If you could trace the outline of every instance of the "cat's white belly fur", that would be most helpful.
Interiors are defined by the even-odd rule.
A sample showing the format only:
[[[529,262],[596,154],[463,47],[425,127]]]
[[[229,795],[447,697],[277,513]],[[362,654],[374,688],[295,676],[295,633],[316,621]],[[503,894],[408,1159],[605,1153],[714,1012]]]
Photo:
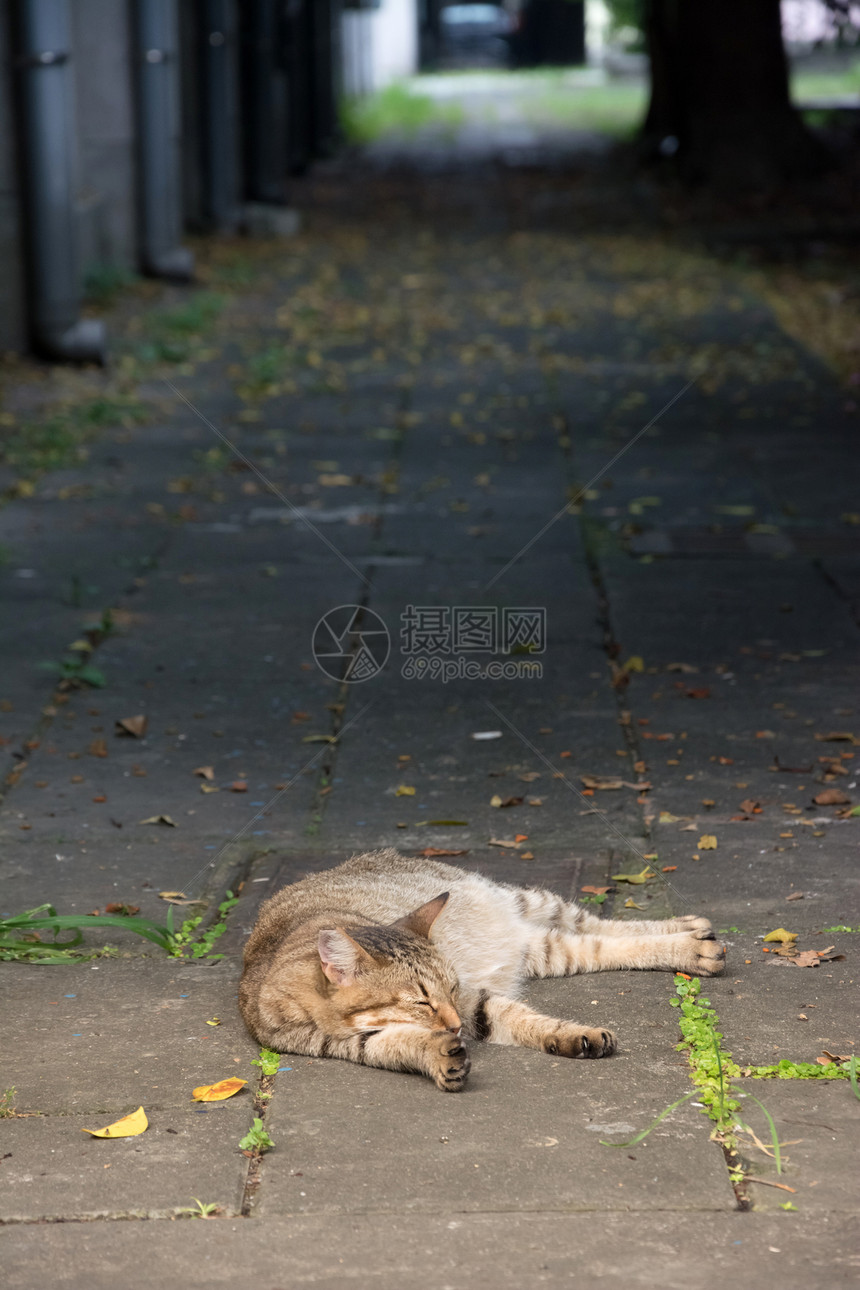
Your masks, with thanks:
[[[469,875],[453,886],[449,902],[435,922],[432,933],[433,942],[454,967],[462,986],[471,989],[484,989],[510,996],[517,994],[523,978],[522,963],[528,941],[534,931],[517,910],[514,894],[476,875]]]

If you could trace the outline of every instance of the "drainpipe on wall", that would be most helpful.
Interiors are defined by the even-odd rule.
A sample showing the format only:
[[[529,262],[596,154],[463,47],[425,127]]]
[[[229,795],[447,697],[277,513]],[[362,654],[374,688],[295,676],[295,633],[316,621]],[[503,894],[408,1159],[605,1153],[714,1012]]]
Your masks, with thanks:
[[[148,275],[178,281],[189,281],[193,277],[194,261],[192,253],[181,245],[182,227],[182,207],[180,175],[178,84],[179,67],[176,0],[137,0],[134,6],[133,48],[136,67],[136,88],[138,127],[140,248],[141,269]]]
[[[82,295],[76,240],[73,169],[74,135],[74,101],[70,61],[71,37],[68,0],[18,0],[15,29],[20,116],[22,177],[27,213],[27,251],[31,330],[34,349],[51,359],[104,363],[106,356],[105,330],[101,321],[79,318]]]

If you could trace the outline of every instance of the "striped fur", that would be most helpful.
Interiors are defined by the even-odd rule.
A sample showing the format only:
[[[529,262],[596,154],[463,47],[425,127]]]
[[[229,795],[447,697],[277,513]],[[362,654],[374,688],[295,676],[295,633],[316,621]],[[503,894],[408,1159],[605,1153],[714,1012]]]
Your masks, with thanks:
[[[608,1030],[541,1015],[517,999],[527,977],[563,976],[612,969],[645,968],[710,975],[723,970],[723,956],[706,919],[691,916],[652,923],[601,920],[549,891],[505,885],[432,860],[406,858],[389,849],[354,857],[334,870],[312,876],[282,890],[264,904],[246,949],[239,1004],[250,1031],[261,1044],[279,1051],[330,1057],[428,1075],[444,1091],[460,1090],[471,1066],[461,1036],[497,1043],[522,1045],[565,1056],[600,1057],[615,1050],[615,1036]]]

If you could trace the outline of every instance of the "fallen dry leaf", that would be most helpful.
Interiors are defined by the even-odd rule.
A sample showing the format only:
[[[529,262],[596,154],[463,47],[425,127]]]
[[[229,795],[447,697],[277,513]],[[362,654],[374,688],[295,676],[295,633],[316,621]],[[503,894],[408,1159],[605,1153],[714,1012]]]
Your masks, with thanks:
[[[148,721],[147,717],[142,714],[130,717],[116,720],[115,725],[115,734],[119,736],[128,736],[136,738],[142,738],[146,732]]]
[[[247,781],[242,779],[231,782],[230,787],[230,791],[237,793],[242,793],[247,792]]]
[[[413,786],[409,786],[401,784],[397,788],[394,795],[398,797],[409,796],[415,796],[416,792],[416,788]]]
[[[580,890],[585,893],[597,895],[605,894],[612,890],[610,886],[599,887],[591,885],[585,885],[587,886],[582,886]]]
[[[765,935],[763,939],[765,943],[789,943],[797,940],[798,933],[791,932],[783,928],[777,928]]]
[[[165,890],[157,893],[160,898],[166,900],[183,900],[187,899],[185,893],[182,891],[171,891]]]
[[[853,744],[860,742],[852,732],[829,732],[827,733],[815,733],[814,737],[817,741],[830,742],[849,742]]]
[[[530,851],[520,852],[520,858],[523,860],[533,860],[535,855]]]
[[[663,866],[661,871],[665,873],[670,872],[675,872],[677,869],[677,865],[669,865],[667,866]]]
[[[659,823],[664,824],[668,824],[677,822],[681,818],[666,809],[659,812]]]
[[[786,901],[796,901],[804,898],[805,893],[801,891],[797,891],[790,894],[786,897]]]
[[[639,910],[643,910],[647,907],[636,903],[632,897],[628,897],[624,904],[624,908],[631,908]]]
[[[825,1064],[828,1062],[846,1062],[851,1060],[851,1055],[846,1054],[840,1055],[833,1054],[826,1049],[821,1051],[825,1060]],[[819,1057],[818,1062],[822,1061]]]
[[[700,670],[697,666],[682,662],[673,662],[666,665],[665,671],[670,672],[674,672],[686,674],[694,674]]]
[[[841,789],[833,788],[829,788],[823,790],[812,798],[815,804],[820,806],[831,805],[851,805],[851,800]]]
[[[333,744],[337,742],[337,737],[329,734],[314,734],[303,737],[302,743],[318,743]]]
[[[634,874],[622,874],[612,875],[613,882],[625,882],[631,884],[638,885],[646,883],[649,879],[654,876],[654,871],[649,863],[640,873]]]
[[[195,1087],[192,1092],[192,1098],[196,1101],[207,1102],[224,1100],[235,1095],[248,1081],[233,1077],[224,1079],[214,1084]]]
[[[636,783],[625,781],[620,778],[608,776],[582,775],[580,779],[586,789],[606,791],[627,788],[636,791],[643,791],[651,787],[651,783],[643,781]]]
[[[468,849],[456,849],[438,848],[429,846],[417,853],[425,857],[447,857],[460,856],[469,854]]]
[[[106,758],[108,754],[107,744],[102,737],[91,742],[88,749],[89,755],[100,758]]]
[[[518,777],[522,782],[530,783],[541,777],[539,772],[533,771],[521,773]]]
[[[508,808],[522,804],[524,798],[521,796],[510,796],[503,799],[498,795],[494,795],[490,801],[490,805],[495,808]]]
[[[820,966],[821,959],[815,950],[806,950],[789,959],[796,967],[807,968],[816,967]]]
[[[207,783],[202,783],[200,786],[200,791],[205,794],[220,793],[220,788],[215,785]]]
[[[716,835],[702,835],[697,845],[699,850],[716,850],[718,845]]]
[[[748,814],[757,813],[761,813],[761,808],[760,804],[757,800],[746,798],[740,804],[740,810]]]
[[[142,1106],[135,1111],[106,1127],[98,1130],[82,1129],[82,1131],[98,1138],[119,1138],[137,1136],[143,1133],[148,1128],[148,1119]]]
[[[488,845],[497,847],[518,849],[520,845],[520,841],[490,838],[488,842]]]
[[[192,771],[192,775],[200,777],[208,781],[214,780],[214,768],[211,766],[200,766]]]
[[[140,912],[140,906],[128,904],[121,902],[111,902],[105,905],[105,913],[110,914],[118,914],[126,916],[134,916]]]
[[[169,815],[165,814],[158,814],[139,821],[140,824],[158,824],[173,827],[178,827]]]

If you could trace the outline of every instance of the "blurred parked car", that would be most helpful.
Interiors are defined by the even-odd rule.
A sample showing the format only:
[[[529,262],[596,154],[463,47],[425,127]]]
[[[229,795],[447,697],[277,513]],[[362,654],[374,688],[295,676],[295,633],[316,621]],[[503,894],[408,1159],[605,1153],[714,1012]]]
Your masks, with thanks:
[[[508,65],[510,51],[508,41],[514,26],[512,18],[500,5],[479,3],[449,5],[443,8],[440,15],[442,57],[448,65],[468,66],[485,65]]]

